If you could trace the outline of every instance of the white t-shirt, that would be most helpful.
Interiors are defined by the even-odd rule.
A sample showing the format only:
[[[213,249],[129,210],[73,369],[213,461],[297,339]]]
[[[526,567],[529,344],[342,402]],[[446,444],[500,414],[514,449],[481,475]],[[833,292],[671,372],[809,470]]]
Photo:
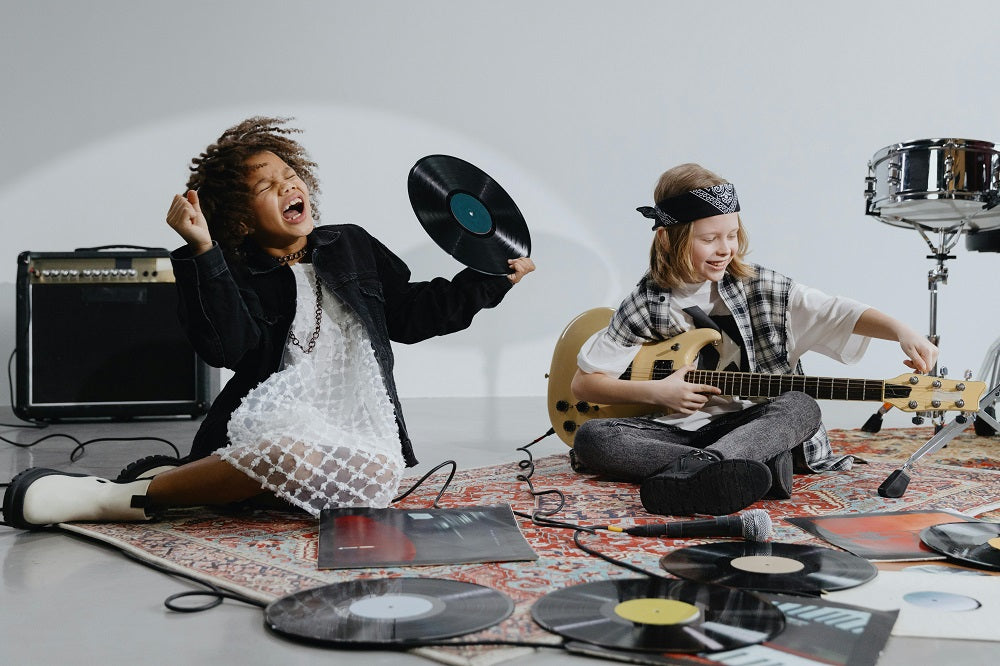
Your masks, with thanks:
[[[849,298],[829,295],[817,289],[794,283],[790,289],[785,330],[789,362],[793,367],[806,351],[816,351],[843,363],[856,363],[867,350],[870,338],[854,334],[853,329],[858,319],[868,306]],[[717,283],[707,281],[673,288],[668,305],[670,317],[683,331],[695,328],[692,318],[684,309],[696,306],[713,318],[732,316],[719,293]],[[581,348],[577,360],[579,368],[587,373],[600,372],[617,378],[625,371],[639,350],[639,346],[624,346],[612,341],[603,329],[592,336]],[[687,430],[694,430],[708,423],[716,415],[741,409],[753,402],[726,396],[712,396],[701,411],[688,415],[662,415],[658,420],[676,425]],[[719,370],[740,365],[740,346],[723,331],[723,338],[719,348]]]

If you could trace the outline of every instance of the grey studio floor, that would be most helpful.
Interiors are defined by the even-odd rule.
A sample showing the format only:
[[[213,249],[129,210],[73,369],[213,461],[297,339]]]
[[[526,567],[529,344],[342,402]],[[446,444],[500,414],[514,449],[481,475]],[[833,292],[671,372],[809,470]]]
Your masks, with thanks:
[[[342,651],[291,642],[264,629],[261,610],[231,600],[203,613],[183,614],[165,610],[163,600],[170,595],[194,587],[189,583],[138,564],[111,548],[58,531],[31,533],[0,526],[0,555],[3,593],[0,597],[0,664],[308,664],[357,658],[369,663],[430,663],[424,657],[389,651]],[[462,469],[521,459],[516,449],[546,432],[548,425],[544,398],[404,399],[404,408],[421,463],[415,472],[427,471],[441,461],[453,458]],[[25,449],[0,442],[0,482],[31,465],[114,475],[127,463],[144,455],[167,452],[162,444],[109,442],[92,445],[76,464],[68,461],[72,444],[56,438]],[[185,454],[198,421],[184,418],[152,421],[57,423],[43,431],[3,428],[4,437],[27,443],[46,433],[65,432],[79,438],[157,436],[173,441]],[[892,637],[878,663],[883,665],[950,664],[995,664],[1000,643]],[[822,403],[830,427],[859,427],[873,410],[870,404]],[[594,661],[555,650],[542,650],[513,659],[510,664],[555,664]],[[536,457],[567,451],[566,446],[553,435],[532,448]],[[9,408],[0,409],[0,422],[14,422]]]

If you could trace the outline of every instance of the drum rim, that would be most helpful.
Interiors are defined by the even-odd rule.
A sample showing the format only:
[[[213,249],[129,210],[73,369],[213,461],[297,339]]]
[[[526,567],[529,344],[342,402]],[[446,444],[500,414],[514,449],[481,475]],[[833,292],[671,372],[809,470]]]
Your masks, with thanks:
[[[954,144],[956,148],[972,149],[1000,155],[993,142],[981,140],[954,138],[937,138],[935,139],[921,139],[891,144],[880,149],[874,153],[871,163],[873,166],[897,152],[913,149],[944,148],[949,144]]]

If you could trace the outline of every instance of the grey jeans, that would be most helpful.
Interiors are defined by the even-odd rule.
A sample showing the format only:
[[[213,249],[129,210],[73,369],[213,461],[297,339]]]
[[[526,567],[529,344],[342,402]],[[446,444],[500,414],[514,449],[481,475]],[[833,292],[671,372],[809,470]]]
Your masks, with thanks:
[[[591,419],[582,425],[575,436],[573,449],[578,465],[586,471],[613,480],[638,482],[668,466],[693,448],[711,450],[727,459],[747,459],[766,462],[783,452],[791,450],[814,435],[821,425],[821,412],[815,400],[802,392],[790,391],[769,402],[754,405],[738,412],[722,415],[694,432],[642,417]]]

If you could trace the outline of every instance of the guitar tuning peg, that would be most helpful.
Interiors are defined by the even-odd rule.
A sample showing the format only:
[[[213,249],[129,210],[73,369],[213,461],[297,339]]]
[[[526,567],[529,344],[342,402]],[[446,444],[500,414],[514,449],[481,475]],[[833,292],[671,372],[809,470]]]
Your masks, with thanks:
[[[942,366],[939,371],[939,376],[943,378],[947,376],[948,372],[948,368]]]
[[[964,379],[967,381],[972,379],[973,374],[971,370],[970,369],[966,369],[963,375]]]

